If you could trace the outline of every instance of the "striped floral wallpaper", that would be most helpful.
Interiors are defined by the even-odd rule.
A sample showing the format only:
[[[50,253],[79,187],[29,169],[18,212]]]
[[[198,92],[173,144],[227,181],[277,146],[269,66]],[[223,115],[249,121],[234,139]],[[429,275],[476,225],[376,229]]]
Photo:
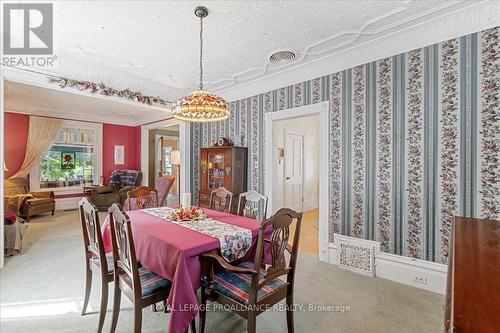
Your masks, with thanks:
[[[238,145],[249,147],[249,187],[263,192],[264,118],[265,113],[329,100],[330,141],[329,172],[329,213],[330,239],[336,233],[380,241],[383,251],[446,264],[449,251],[448,239],[453,216],[457,215],[500,219],[500,28],[494,28],[405,53],[230,103],[231,117],[223,123],[193,125],[193,166],[199,165],[199,149],[209,145],[212,140],[220,136],[228,137]],[[199,170],[194,168],[193,187],[196,192],[199,187]]]

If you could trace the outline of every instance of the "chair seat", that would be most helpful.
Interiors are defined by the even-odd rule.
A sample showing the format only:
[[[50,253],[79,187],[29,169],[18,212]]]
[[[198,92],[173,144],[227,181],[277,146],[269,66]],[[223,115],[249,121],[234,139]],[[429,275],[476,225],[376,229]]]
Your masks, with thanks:
[[[28,199],[27,201],[29,205],[34,206],[50,204],[51,204],[55,201],[51,198],[34,198],[32,199]]]
[[[114,271],[114,265],[112,252],[108,252],[107,254],[106,252],[106,259],[108,270],[110,273]],[[95,263],[97,267],[100,267],[100,261],[96,258],[92,258],[91,260]]]
[[[212,286],[218,292],[228,297],[236,300],[247,305],[249,298],[248,292],[253,277],[249,274],[235,273],[225,271],[221,271],[214,274]],[[271,293],[282,286],[286,285],[286,282],[282,278],[277,278],[259,289],[257,299],[258,300]],[[248,261],[238,265],[238,267],[253,268],[255,263]],[[264,269],[260,269],[260,279],[263,279],[266,273]],[[205,278],[202,282],[204,288],[208,286],[207,280]]]
[[[162,289],[171,288],[171,281],[160,276],[148,270],[141,266],[138,270],[139,270],[140,282],[141,282],[142,296],[145,297],[150,295]],[[120,275],[127,284],[132,288],[132,282],[130,277],[126,274],[122,274]]]

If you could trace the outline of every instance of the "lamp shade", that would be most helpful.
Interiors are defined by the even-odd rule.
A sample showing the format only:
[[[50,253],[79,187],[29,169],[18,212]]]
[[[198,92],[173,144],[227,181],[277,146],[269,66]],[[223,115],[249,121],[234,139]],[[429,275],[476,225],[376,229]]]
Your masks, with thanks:
[[[174,165],[180,165],[181,163],[180,155],[180,151],[179,150],[175,150],[171,152],[171,163]]]
[[[5,173],[5,171],[6,171],[10,171],[9,170],[6,165],[5,160],[4,161],[3,168]]]
[[[198,90],[200,91],[195,91],[175,101],[172,106],[172,113],[174,118],[190,122],[212,122],[223,121],[229,117],[229,110],[226,101],[222,98],[208,91]]]

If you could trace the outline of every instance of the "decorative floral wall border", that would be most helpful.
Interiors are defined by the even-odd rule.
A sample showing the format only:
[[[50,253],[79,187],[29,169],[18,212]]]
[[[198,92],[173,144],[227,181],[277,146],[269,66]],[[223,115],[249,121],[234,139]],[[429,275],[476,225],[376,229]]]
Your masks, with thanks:
[[[321,79],[319,78],[312,80],[312,103],[319,103],[321,100]]]
[[[499,58],[500,28],[496,27],[483,32],[481,50],[481,72],[482,76],[481,83],[482,87],[481,92],[482,101],[480,118],[481,120],[481,153],[482,157],[481,161],[481,192],[482,196],[481,205],[481,211],[482,215],[490,219],[498,219],[500,216],[500,122],[499,99],[500,73]]]
[[[391,142],[392,138],[391,134],[392,130],[392,105],[391,100],[392,96],[391,81],[391,70],[392,62],[391,58],[386,58],[378,61],[378,79],[377,83],[378,89],[378,103],[377,107],[378,135],[377,146],[379,147],[378,151],[377,166],[378,199],[377,206],[378,210],[377,223],[378,233],[381,244],[381,250],[385,252],[390,252],[391,234],[391,228],[392,186],[391,182],[392,164]]]
[[[120,90],[109,87],[101,83],[96,83],[88,81],[82,81],[59,77],[49,77],[49,82],[51,83],[58,84],[60,88],[73,88],[82,91],[87,91],[94,94],[98,93],[105,96],[114,96],[149,105],[157,104],[160,105],[166,105],[171,102],[156,96],[152,96],[144,95],[140,92],[127,89]]]
[[[454,217],[458,211],[458,198],[459,190],[457,185],[458,173],[458,116],[459,108],[458,104],[459,100],[458,75],[458,41],[454,39],[445,42],[441,44],[441,71],[441,78],[442,82],[441,89],[441,102],[442,126],[440,139],[441,143],[441,173],[440,175],[442,180],[440,189],[441,203],[441,252],[442,250],[441,262],[446,264],[449,253],[449,236],[451,232],[451,225]]]
[[[251,152],[250,150],[251,157],[251,161],[259,161],[259,155],[261,147],[259,144],[260,135],[259,130],[260,129],[259,122],[259,95],[256,95],[251,98],[251,114],[250,112],[251,120],[251,138],[250,136],[251,144]],[[260,190],[259,185],[259,167],[260,163],[250,163],[251,177],[250,181],[251,189]]]
[[[364,65],[353,68],[353,118],[352,141],[353,159],[352,182],[352,232],[352,236],[360,238],[364,238],[364,233],[365,211],[364,207],[365,203],[365,162],[366,158],[365,149],[366,118],[365,105],[365,80]]]
[[[340,233],[341,215],[341,195],[342,191],[341,180],[341,172],[342,168],[341,164],[342,152],[341,154],[342,140],[341,130],[342,118],[342,77],[341,73],[338,73],[330,75],[330,111],[329,115],[330,129],[329,137],[330,143],[330,156],[329,195],[330,206],[329,217],[330,224],[329,237],[330,242],[334,242],[334,233]]]
[[[408,222],[407,256],[422,259],[422,245],[421,236],[423,232],[423,159],[423,98],[422,94],[423,90],[423,49],[412,50],[408,54],[408,118],[407,122],[408,144],[407,158],[408,162],[407,179]]]

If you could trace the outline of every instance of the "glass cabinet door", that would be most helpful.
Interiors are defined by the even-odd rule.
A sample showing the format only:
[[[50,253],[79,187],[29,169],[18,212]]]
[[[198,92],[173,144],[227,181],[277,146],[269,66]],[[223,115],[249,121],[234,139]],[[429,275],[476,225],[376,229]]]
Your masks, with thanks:
[[[219,187],[224,187],[224,153],[220,152],[214,152],[208,154],[208,187],[211,191]]]

